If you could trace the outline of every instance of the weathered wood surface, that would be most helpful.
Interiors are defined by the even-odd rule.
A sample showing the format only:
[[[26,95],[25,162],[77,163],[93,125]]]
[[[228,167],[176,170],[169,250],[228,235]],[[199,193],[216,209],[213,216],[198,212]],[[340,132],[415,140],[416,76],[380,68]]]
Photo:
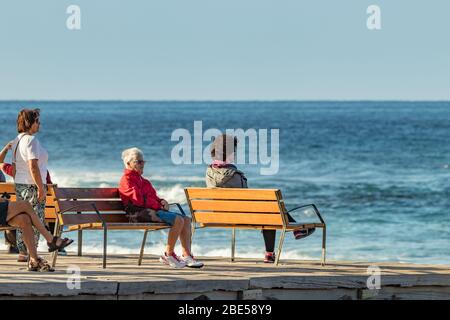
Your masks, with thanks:
[[[206,265],[203,269],[171,269],[159,263],[157,257],[148,255],[140,267],[136,266],[137,256],[131,255],[110,255],[108,269],[101,269],[101,255],[71,256],[61,257],[55,273],[36,273],[25,271],[26,264],[16,262],[16,255],[0,254],[0,299],[25,298],[114,299],[193,299],[201,297],[212,299],[240,299],[244,298],[269,299],[450,299],[450,266],[442,265],[419,265],[392,263],[331,262],[323,268],[317,261],[283,261],[279,267],[265,264],[260,260],[250,259],[239,259],[234,264],[223,258],[202,258]],[[381,267],[381,290],[368,290],[366,283],[368,277],[367,270],[368,265]],[[80,289],[69,289],[67,285],[68,277],[68,267],[80,267]]]

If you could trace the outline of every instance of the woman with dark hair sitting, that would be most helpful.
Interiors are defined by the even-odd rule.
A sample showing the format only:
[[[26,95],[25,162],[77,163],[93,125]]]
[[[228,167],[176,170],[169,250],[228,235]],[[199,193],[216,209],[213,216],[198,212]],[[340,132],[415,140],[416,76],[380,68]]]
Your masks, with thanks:
[[[46,260],[38,256],[37,251],[37,245],[35,241],[33,227],[47,240],[47,244],[50,252],[61,249],[71,244],[73,240],[65,238],[53,237],[50,232],[46,229],[44,225],[32,208],[31,204],[27,201],[22,200],[14,202],[8,201],[4,195],[0,199],[0,226],[9,226],[19,228],[22,232],[23,236],[23,240],[27,247],[29,252],[28,269],[30,271],[34,271],[49,272],[54,271]]]
[[[11,150],[13,142],[9,142],[0,152],[0,182],[5,182],[6,180],[4,177],[3,172],[10,177],[14,178],[14,168],[12,164],[4,162],[6,156],[9,150]],[[5,240],[6,244],[9,248],[8,253],[20,253],[17,247],[17,243],[16,230],[9,230],[5,232]],[[49,172],[47,170],[46,180],[46,184],[53,184],[52,180]],[[55,225],[54,221],[53,222],[48,223],[48,229],[53,233]],[[63,247],[62,249],[58,250],[58,256],[67,255],[67,253]],[[24,260],[20,262],[25,262],[25,258]]]
[[[211,156],[213,160],[212,164],[207,167],[206,174],[206,183],[207,187],[232,188],[248,188],[247,179],[242,171],[239,170],[234,163],[238,141],[236,137],[224,134],[223,134],[216,137],[211,148]],[[264,261],[266,263],[275,263],[275,246],[276,230],[262,230],[266,251]],[[315,229],[312,228],[307,230],[296,230],[293,232],[295,239],[301,239],[313,233]],[[287,214],[289,222],[295,222],[291,215]]]
[[[15,230],[8,230],[4,232],[5,245],[6,245],[8,249],[8,253],[12,254],[19,253],[19,252],[16,246],[16,235]],[[2,168],[1,159],[0,160],[0,183],[2,183],[6,182],[6,178],[2,172]],[[6,145],[4,149],[0,151],[0,159],[4,153],[5,155],[7,151],[7,149],[9,145]]]

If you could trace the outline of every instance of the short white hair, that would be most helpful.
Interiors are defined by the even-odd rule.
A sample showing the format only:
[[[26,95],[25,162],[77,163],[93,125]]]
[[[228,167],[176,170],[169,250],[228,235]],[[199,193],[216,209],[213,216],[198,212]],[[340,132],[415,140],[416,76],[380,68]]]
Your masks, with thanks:
[[[122,159],[125,166],[126,167],[129,162],[138,158],[139,157],[144,158],[144,156],[143,152],[139,149],[135,147],[127,149],[125,149],[122,153]]]

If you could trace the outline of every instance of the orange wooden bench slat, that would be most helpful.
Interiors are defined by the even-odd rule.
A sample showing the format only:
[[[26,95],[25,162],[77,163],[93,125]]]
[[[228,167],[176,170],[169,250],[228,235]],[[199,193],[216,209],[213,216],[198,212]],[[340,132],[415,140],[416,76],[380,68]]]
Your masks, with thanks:
[[[0,183],[0,193],[4,193],[5,192],[11,195],[15,195],[15,184],[13,183]],[[55,185],[47,185],[47,196],[50,196],[54,198],[54,191],[53,186]]]
[[[108,223],[107,226],[108,230],[155,230],[166,229],[168,225],[159,223],[151,224],[138,224],[126,223],[122,224],[118,223]],[[87,229],[94,230],[103,230],[103,224],[97,222],[95,223],[89,223],[73,225],[69,226],[67,230],[70,231],[83,230]]]
[[[280,213],[280,208],[277,201],[245,201],[211,200],[191,200],[191,206],[192,210],[197,211],[216,211],[239,212],[268,213]]]
[[[49,206],[54,206],[55,204],[54,195],[47,195],[46,198],[46,207]],[[17,201],[17,198],[15,194],[11,194],[10,197],[10,201]]]
[[[46,207],[45,210],[45,219],[49,220],[53,220],[56,219],[57,215],[56,214],[56,209],[53,207],[49,208],[51,207]]]
[[[54,222],[56,218],[56,213],[55,204],[56,206],[54,190],[56,185],[47,185],[46,207],[45,208],[45,218],[47,222]],[[10,195],[10,201],[16,201],[17,199],[15,192],[15,184],[13,183],[0,183],[0,194],[6,192]]]
[[[55,194],[58,199],[118,199],[119,197],[118,188],[57,188]]]
[[[282,218],[280,214],[272,214],[264,213],[266,214],[250,213],[222,212],[195,212],[195,221],[198,223],[210,223],[237,224],[246,225],[244,224],[255,225],[259,224],[268,225],[278,225],[282,226],[283,224]]]
[[[5,192],[11,194],[15,194],[15,187],[14,183],[0,183],[0,193],[4,193]]]
[[[227,224],[213,223],[209,223],[205,224],[203,223],[199,225],[202,228],[213,228],[242,229],[247,229],[268,230],[278,230],[283,229],[283,225],[260,225],[254,224],[256,225],[246,224],[243,225],[239,224]]]
[[[280,190],[276,189],[248,189],[226,188],[185,188],[186,192],[189,199],[212,199],[235,200],[261,200],[274,201],[278,200],[277,193]]]

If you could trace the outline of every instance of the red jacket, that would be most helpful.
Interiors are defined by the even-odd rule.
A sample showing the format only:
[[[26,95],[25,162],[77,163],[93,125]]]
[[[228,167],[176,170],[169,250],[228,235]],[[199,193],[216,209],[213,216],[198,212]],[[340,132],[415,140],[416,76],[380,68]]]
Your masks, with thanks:
[[[13,169],[12,165],[8,163],[4,163],[2,168],[4,172],[8,175],[12,177],[13,173]],[[48,184],[52,184],[52,181],[50,176],[49,171],[47,171],[46,182]]]
[[[119,192],[121,199],[126,207],[131,201],[132,205],[158,210],[162,209],[161,203],[161,199],[157,196],[156,191],[153,187],[149,180],[142,177],[138,172],[133,170],[125,169],[124,174],[121,179],[119,185]]]

